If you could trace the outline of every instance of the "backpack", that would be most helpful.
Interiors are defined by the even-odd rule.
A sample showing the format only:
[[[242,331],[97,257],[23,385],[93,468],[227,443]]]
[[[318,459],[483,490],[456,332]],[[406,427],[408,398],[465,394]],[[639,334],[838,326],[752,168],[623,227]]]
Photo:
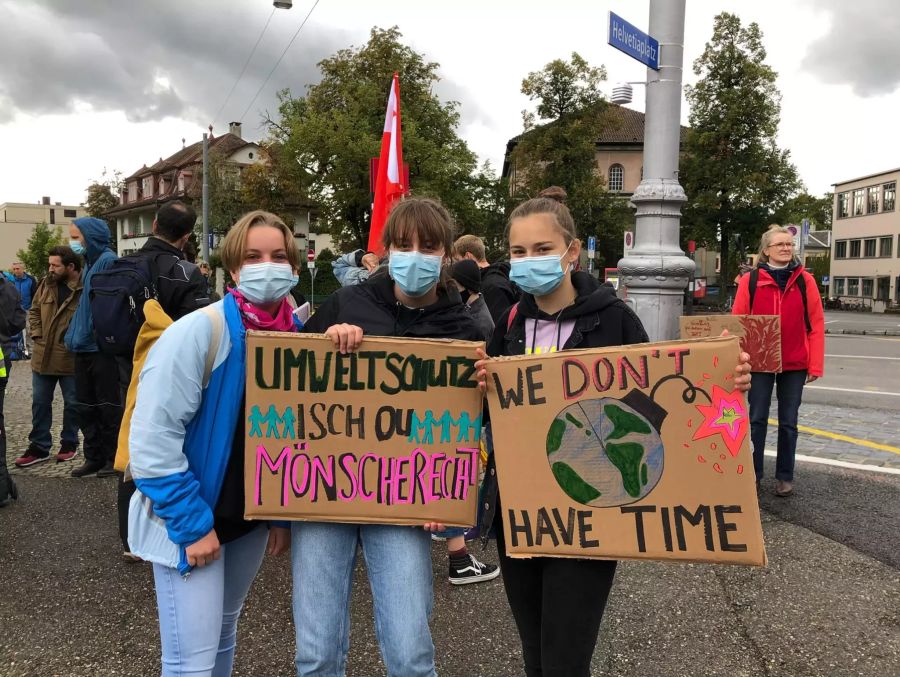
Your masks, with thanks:
[[[804,317],[807,333],[811,333],[812,329],[808,311],[808,303],[806,289],[806,284],[803,272],[802,271],[795,281],[802,296],[802,300],[804,309]],[[754,268],[750,273],[749,288],[749,309],[752,314],[753,303],[759,276],[759,268]]]
[[[144,305],[148,300],[158,298],[155,283],[158,275],[154,258],[138,254],[133,254],[115,260],[110,267],[93,275],[91,279],[90,304],[96,342],[101,352],[114,355],[132,355],[139,332],[145,320]]]

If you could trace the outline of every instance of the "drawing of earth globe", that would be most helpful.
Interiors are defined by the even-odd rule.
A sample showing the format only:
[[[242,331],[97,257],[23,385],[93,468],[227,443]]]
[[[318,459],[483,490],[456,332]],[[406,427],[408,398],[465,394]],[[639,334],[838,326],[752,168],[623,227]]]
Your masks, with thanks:
[[[601,398],[581,401],[564,408],[553,420],[547,433],[547,454],[552,473],[561,489],[576,502],[595,507],[619,506],[635,502],[649,494],[661,478],[663,470],[664,450],[659,432],[644,415],[621,400],[610,398]],[[649,399],[645,398],[649,406],[656,407]]]

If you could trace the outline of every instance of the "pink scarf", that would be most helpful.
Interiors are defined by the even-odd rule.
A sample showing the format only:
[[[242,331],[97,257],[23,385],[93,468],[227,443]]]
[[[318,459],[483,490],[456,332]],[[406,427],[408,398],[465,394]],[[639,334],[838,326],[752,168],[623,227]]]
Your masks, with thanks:
[[[286,298],[282,300],[274,317],[245,298],[235,287],[228,291],[234,298],[239,308],[244,325],[246,329],[269,331],[294,332],[296,328],[292,313],[293,309]]]

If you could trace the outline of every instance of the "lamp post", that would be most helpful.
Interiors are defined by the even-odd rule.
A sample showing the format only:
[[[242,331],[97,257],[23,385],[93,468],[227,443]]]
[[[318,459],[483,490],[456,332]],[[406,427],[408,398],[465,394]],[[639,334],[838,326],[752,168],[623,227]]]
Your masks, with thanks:
[[[209,262],[209,210],[208,187],[208,134],[203,132],[202,143],[202,225],[201,260]],[[210,132],[212,126],[210,124]]]
[[[636,208],[635,247],[618,264],[621,278],[627,288],[628,296],[652,341],[675,339],[678,334],[678,319],[682,312],[685,289],[694,269],[694,262],[686,256],[679,246],[680,211],[686,197],[678,179],[685,0],[650,0],[649,32],[659,43],[659,70],[647,69],[643,178],[631,198]]]

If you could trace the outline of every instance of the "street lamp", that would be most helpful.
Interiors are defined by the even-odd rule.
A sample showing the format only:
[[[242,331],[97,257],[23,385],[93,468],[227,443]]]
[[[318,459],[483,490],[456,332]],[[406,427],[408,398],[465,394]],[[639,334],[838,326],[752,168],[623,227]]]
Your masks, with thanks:
[[[293,4],[292,0],[274,0],[273,3],[274,7],[278,9],[291,9]]]

